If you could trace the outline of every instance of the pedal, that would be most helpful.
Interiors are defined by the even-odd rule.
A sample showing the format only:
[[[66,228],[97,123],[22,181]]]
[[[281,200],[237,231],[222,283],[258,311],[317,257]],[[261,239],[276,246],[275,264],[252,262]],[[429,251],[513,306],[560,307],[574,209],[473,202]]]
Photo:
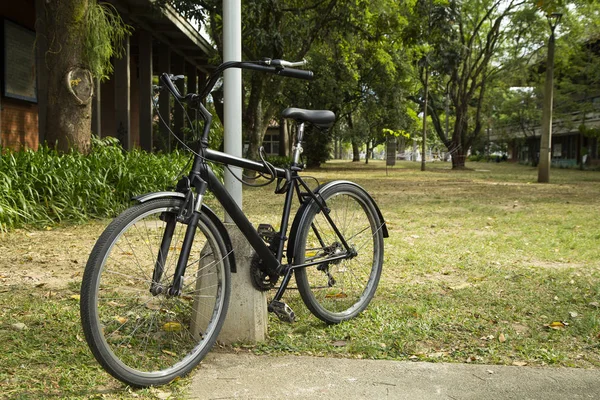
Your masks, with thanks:
[[[273,227],[269,224],[259,224],[257,231],[259,235],[264,241],[269,243],[276,235],[277,233]]]
[[[293,310],[285,303],[281,301],[277,301],[273,300],[268,307],[268,311],[273,312],[281,321],[291,323],[295,321],[295,314]]]

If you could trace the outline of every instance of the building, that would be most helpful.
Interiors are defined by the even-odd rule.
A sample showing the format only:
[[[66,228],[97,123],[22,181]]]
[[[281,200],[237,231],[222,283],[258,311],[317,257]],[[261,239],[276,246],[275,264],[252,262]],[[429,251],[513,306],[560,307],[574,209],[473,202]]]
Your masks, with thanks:
[[[93,102],[92,133],[101,137],[112,136],[119,138],[124,148],[138,147],[148,150],[159,148],[168,149],[171,145],[166,127],[160,126],[164,133],[156,136],[153,131],[152,96],[153,78],[163,72],[186,76],[185,85],[181,90],[196,92],[198,83],[204,80],[210,69],[209,60],[215,53],[213,46],[196,28],[170,7],[159,9],[149,0],[107,0],[118,10],[125,22],[134,28],[133,34],[124,43],[125,57],[115,60],[113,76],[106,82],[96,84]],[[37,35],[45,0],[0,1],[0,55],[0,146],[13,149],[29,148],[36,149],[45,139],[46,101],[45,97],[47,84],[43,66],[44,55],[48,48],[44,35]],[[163,93],[159,101],[162,115],[172,127],[174,132],[179,132],[184,123],[183,111],[176,107],[171,114],[168,93]]]

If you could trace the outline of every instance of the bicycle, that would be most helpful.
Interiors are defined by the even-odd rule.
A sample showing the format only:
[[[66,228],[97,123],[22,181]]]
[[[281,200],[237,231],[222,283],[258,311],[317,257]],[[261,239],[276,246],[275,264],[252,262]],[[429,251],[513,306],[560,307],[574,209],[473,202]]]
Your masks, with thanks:
[[[82,280],[80,310],[86,341],[96,359],[108,373],[125,383],[135,387],[162,385],[188,373],[202,360],[214,344],[225,319],[230,297],[230,273],[249,273],[237,270],[229,235],[222,222],[202,200],[209,188],[256,252],[250,270],[254,286],[261,291],[274,289],[280,277],[282,281],[267,309],[283,320],[293,321],[295,314],[281,299],[293,274],[301,297],[311,313],[330,325],[355,317],[367,307],[377,288],[383,265],[383,239],[389,235],[382,214],[372,197],[360,186],[348,181],[334,181],[311,188],[299,174],[304,168],[300,158],[306,122],[325,128],[333,124],[335,116],[331,111],[290,108],[283,111],[282,117],[297,121],[297,137],[291,164],[288,168],[276,168],[266,161],[261,150],[261,162],[234,156],[208,148],[208,137],[212,116],[203,103],[226,68],[243,68],[303,79],[312,79],[312,72],[293,68],[304,63],[291,63],[284,60],[265,60],[256,62],[226,62],[216,68],[199,94],[181,95],[172,82],[178,77],[162,74],[161,82],[181,105],[184,101],[199,112],[204,123],[198,151],[194,152],[191,171],[180,179],[175,191],[150,193],[136,197],[136,203],[112,221],[98,239],[89,257]],[[285,194],[280,230],[262,224],[256,230],[228,193],[211,168],[208,161],[255,171],[272,182],[277,180],[275,194]],[[298,198],[300,206],[289,228],[289,219],[294,196]]]

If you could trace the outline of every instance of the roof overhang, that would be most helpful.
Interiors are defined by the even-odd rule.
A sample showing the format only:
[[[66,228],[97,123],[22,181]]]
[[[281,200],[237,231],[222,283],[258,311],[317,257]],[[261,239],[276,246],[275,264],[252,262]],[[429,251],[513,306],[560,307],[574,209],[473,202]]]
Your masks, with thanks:
[[[186,19],[182,16],[170,5],[159,5],[156,0],[107,0],[114,5],[126,22],[149,32],[159,41],[169,46],[172,51],[185,58],[187,62],[206,72],[211,69],[210,59],[216,54],[216,50],[209,40],[205,37]]]

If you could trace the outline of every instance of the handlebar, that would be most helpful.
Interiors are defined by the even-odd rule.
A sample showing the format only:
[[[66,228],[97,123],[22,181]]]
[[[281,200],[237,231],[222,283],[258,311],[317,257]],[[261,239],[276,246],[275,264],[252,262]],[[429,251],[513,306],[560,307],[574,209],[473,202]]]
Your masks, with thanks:
[[[276,74],[281,76],[307,80],[312,80],[314,76],[312,71],[303,70],[291,68],[307,65],[307,61],[292,62],[279,59],[266,59],[261,61],[241,62],[226,62],[218,66],[214,72],[212,73],[205,86],[199,94],[189,94],[183,97],[173,82],[184,77],[180,75],[176,76],[170,74],[164,73],[160,76],[160,80],[173,96],[180,100],[192,101],[205,98],[212,90],[223,71],[229,68],[240,68]]]
[[[313,79],[313,72],[304,70],[289,68],[306,65],[306,60],[298,62],[292,62],[276,59],[266,59],[261,61],[245,62],[238,62],[236,61],[226,62],[218,66],[210,76],[205,86],[198,94],[190,93],[183,97],[173,82],[179,79],[183,79],[183,76],[175,76],[170,74],[164,73],[160,76],[160,80],[173,96],[179,101],[185,101],[188,103],[193,103],[205,122],[201,139],[201,144],[205,149],[208,145],[208,137],[212,116],[209,111],[205,108],[201,101],[207,97],[211,92],[223,71],[229,68],[236,68],[247,69],[271,73],[282,76],[300,79],[310,80]]]

